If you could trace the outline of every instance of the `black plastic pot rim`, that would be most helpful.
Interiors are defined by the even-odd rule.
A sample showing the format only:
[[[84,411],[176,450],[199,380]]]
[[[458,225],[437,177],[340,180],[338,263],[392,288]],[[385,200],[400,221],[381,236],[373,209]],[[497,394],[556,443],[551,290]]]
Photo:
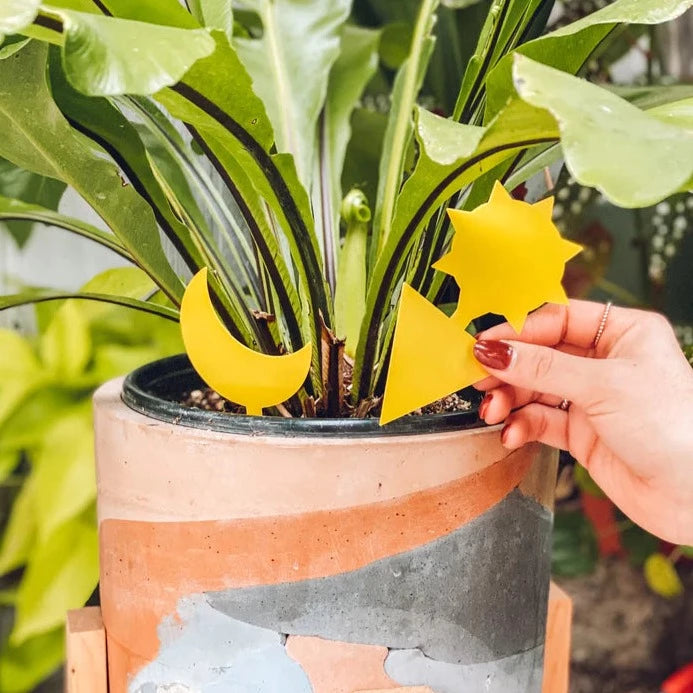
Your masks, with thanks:
[[[309,437],[375,437],[431,434],[483,427],[478,417],[479,394],[474,389],[464,394],[473,404],[469,410],[444,414],[407,416],[381,427],[376,419],[338,418],[289,418],[270,416],[250,416],[208,411],[182,405],[177,399],[185,392],[205,386],[184,353],[144,365],[126,376],[121,396],[124,403],[132,409],[154,419],[191,428],[243,435],[296,438]]]

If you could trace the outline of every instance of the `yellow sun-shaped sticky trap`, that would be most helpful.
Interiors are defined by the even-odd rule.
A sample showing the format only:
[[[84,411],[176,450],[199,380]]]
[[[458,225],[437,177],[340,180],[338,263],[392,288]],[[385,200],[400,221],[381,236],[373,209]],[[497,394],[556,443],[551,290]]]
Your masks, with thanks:
[[[552,221],[553,198],[548,198],[534,205],[513,199],[498,181],[488,202],[471,212],[447,210],[455,231],[451,251],[432,266],[453,276],[460,287],[460,298],[454,319],[465,327],[471,320],[487,313],[502,314],[517,332],[521,331],[528,313],[546,302],[566,304],[568,300],[561,283],[566,262],[581,251],[581,246],[563,239]]]
[[[398,314],[380,421],[382,425],[482,379],[487,374],[473,357],[473,338],[464,330],[471,320],[487,313],[502,314],[519,334],[529,313],[546,302],[567,303],[567,297],[561,283],[566,262],[581,251],[581,246],[563,239],[551,219],[553,200],[548,199],[532,205],[512,198],[500,183],[496,183],[489,201],[472,212],[448,210],[455,231],[451,251],[433,266],[455,277],[460,289],[460,298],[456,313],[450,319],[407,284],[403,288]]]

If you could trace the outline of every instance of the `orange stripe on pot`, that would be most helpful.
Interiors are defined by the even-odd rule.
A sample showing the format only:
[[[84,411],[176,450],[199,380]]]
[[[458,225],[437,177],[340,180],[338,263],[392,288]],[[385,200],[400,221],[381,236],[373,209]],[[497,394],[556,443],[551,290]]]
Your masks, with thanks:
[[[158,651],[157,627],[163,617],[174,612],[180,597],[200,592],[245,586],[275,584],[333,575],[357,569],[379,559],[413,549],[449,533],[491,508],[520,483],[537,453],[536,445],[530,445],[472,475],[431,489],[378,503],[294,515],[197,522],[139,522],[123,520],[106,520],[100,525],[102,607],[109,636],[120,642],[127,642],[133,653],[151,661]],[[142,663],[122,664],[130,674]],[[125,671],[111,675],[124,681]]]

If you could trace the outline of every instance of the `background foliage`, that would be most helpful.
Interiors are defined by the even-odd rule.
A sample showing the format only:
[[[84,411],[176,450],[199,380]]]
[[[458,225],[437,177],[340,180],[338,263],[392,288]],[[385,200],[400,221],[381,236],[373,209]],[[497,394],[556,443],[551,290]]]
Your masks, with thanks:
[[[4,530],[0,539],[0,603],[12,610],[13,626],[0,640],[0,690],[9,693],[28,691],[61,663],[63,656],[63,630],[66,610],[82,606],[97,587],[98,571],[91,394],[97,385],[155,359],[182,351],[177,324],[159,318],[103,304],[68,301],[56,308],[54,304],[42,304],[37,311],[38,336],[26,338],[11,330],[0,330],[0,492],[4,501],[1,508],[11,508],[8,516],[0,518]],[[138,298],[150,295],[154,286],[142,271],[133,267],[110,270],[96,277],[83,289],[103,293],[118,293]]]

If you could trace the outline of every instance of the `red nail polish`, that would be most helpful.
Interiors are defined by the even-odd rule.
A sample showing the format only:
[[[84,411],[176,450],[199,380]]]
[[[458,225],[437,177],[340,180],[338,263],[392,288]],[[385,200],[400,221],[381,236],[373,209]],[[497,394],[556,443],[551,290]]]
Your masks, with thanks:
[[[506,424],[503,428],[501,432],[501,442],[504,446],[506,444],[510,426],[510,424]]]
[[[512,346],[504,342],[491,340],[480,340],[474,346],[473,351],[476,358],[481,364],[490,368],[498,370],[504,370],[508,368],[512,361],[514,353]]]
[[[479,417],[484,420],[488,407],[493,398],[493,394],[487,394],[483,399],[480,405],[479,410]]]

